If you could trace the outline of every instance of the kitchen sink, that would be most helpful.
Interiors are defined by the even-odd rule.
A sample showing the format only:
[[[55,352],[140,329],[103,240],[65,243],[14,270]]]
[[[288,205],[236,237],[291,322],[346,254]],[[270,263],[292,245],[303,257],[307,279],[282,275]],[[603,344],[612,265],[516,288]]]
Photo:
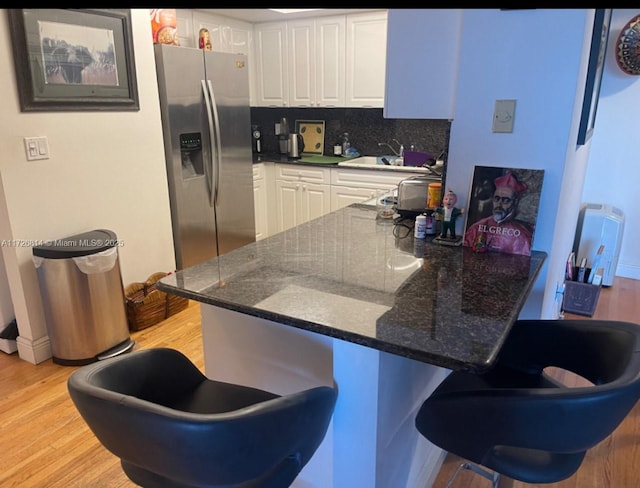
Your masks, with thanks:
[[[390,163],[397,157],[390,154],[390,156],[363,156],[338,162],[338,166],[343,167],[355,167],[359,168],[374,167],[377,169],[386,169],[395,171],[412,172],[416,172],[428,174],[432,174],[436,173],[429,168],[422,167],[408,166],[385,165],[382,161],[382,158],[386,158]]]

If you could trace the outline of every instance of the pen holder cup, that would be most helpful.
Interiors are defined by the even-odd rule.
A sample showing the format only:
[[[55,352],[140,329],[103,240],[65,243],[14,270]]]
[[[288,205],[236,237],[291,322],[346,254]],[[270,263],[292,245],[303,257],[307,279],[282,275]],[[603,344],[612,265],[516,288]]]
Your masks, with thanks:
[[[601,288],[600,285],[589,284],[585,282],[571,281],[565,281],[565,286],[562,310],[569,313],[581,315],[590,316],[594,314]],[[587,280],[590,272],[590,268],[585,269],[585,281]],[[575,270],[577,276],[577,267]]]

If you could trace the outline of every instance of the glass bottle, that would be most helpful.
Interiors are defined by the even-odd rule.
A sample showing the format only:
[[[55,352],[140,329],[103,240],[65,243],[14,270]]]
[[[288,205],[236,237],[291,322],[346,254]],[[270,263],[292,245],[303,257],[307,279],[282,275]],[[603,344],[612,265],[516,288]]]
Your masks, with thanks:
[[[348,151],[351,146],[348,132],[344,132],[342,138],[342,155],[344,156],[348,156]]]

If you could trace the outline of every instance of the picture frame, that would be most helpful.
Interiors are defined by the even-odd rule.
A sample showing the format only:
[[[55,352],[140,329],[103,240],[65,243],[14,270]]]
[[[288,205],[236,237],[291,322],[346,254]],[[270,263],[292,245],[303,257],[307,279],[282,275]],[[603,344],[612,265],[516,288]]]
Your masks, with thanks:
[[[612,9],[596,9],[590,51],[582,110],[577,141],[577,145],[583,145],[591,138],[595,125],[595,121],[602,78],[603,73],[611,19]]]
[[[513,254],[531,255],[532,245],[536,227],[544,177],[544,170],[521,168],[485,166],[475,165],[466,213],[466,217],[463,246],[472,248],[476,252],[499,252]]]
[[[131,13],[129,9],[9,9],[8,13],[21,112],[49,111],[139,111],[139,104],[132,34]]]

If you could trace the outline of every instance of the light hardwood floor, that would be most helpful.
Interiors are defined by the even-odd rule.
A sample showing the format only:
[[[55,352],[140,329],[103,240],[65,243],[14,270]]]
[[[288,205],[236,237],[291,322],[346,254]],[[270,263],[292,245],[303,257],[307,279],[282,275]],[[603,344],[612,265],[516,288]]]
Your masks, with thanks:
[[[118,460],[101,446],[80,417],[68,396],[66,380],[75,367],[55,365],[50,359],[36,366],[21,360],[15,354],[9,355],[0,352],[0,487],[41,488],[64,487],[93,488],[136,487],[122,472]],[[640,402],[614,434],[590,451],[578,473],[563,483],[543,485],[550,488],[634,488],[640,485]],[[199,368],[204,369],[198,303],[192,302],[186,310],[153,327],[132,334],[137,349],[166,346],[182,350]],[[603,289],[594,318],[626,320],[640,323],[640,281],[617,278],[613,287]],[[456,488],[488,488],[488,481],[476,475],[464,473],[456,481]],[[443,488],[457,463],[456,459],[449,455],[433,487]],[[533,485],[513,482],[513,488],[525,488]]]
[[[553,488],[635,488],[640,486],[640,401],[613,434],[587,452],[585,459],[579,470],[571,477],[561,482],[541,485],[536,485],[510,480],[501,480],[501,488],[521,488],[536,487]],[[594,315],[591,319],[619,320],[640,323],[640,281],[616,277],[613,286],[602,289]],[[490,488],[490,481],[464,470],[455,480],[454,488]],[[459,458],[448,455],[432,488],[444,488],[447,482],[460,462]],[[567,384],[579,385],[581,381],[572,377],[560,379]],[[579,315],[565,314],[565,319],[583,319],[588,318]]]

